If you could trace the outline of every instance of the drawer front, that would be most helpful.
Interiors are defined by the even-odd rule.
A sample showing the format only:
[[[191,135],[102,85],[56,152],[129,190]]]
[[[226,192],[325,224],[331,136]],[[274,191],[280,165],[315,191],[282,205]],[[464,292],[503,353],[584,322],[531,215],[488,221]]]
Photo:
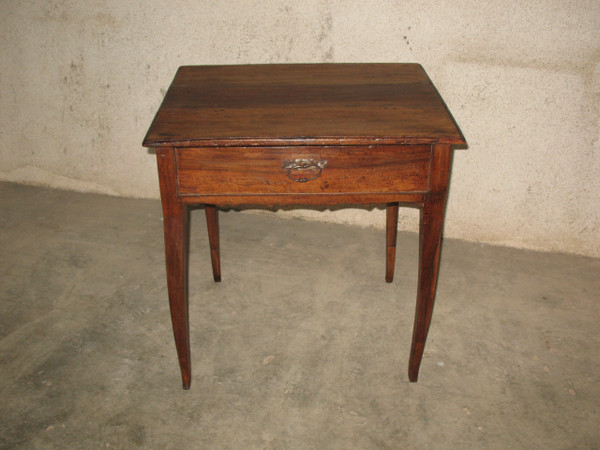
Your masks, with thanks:
[[[399,146],[263,147],[218,147],[184,148],[176,150],[178,190],[179,195],[302,194],[377,193],[402,192],[427,192],[431,149],[429,145]]]

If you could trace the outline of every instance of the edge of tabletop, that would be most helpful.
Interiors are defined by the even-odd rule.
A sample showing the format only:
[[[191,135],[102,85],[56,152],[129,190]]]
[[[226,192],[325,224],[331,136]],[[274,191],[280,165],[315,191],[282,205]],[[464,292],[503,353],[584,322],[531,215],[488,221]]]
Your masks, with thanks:
[[[354,146],[377,145],[403,145],[442,144],[462,146],[467,143],[462,135],[458,137],[438,137],[434,138],[416,137],[346,137],[342,138],[336,137],[317,137],[274,138],[244,137],[224,139],[220,138],[210,138],[187,140],[164,140],[144,139],[142,145],[147,148],[176,147],[180,148],[189,147],[247,147],[304,146]]]

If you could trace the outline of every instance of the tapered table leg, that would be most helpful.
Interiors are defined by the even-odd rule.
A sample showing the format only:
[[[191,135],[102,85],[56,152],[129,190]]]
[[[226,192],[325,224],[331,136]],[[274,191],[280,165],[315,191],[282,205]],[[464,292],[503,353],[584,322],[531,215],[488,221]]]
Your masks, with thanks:
[[[396,249],[397,235],[398,211],[399,208],[398,203],[391,203],[387,205],[386,212],[386,272],[385,279],[387,283],[392,283],[394,276]]]
[[[178,358],[181,372],[183,388],[189,390],[191,381],[191,369],[187,280],[188,274],[189,212],[187,206],[178,199],[176,194],[175,171],[174,165],[173,150],[169,148],[157,150],[157,157],[163,214],[165,249],[168,291],[172,324]]]
[[[219,236],[218,213],[217,208],[213,205],[205,205],[205,210],[207,225],[210,251],[213,274],[214,282],[221,282],[220,257]]]
[[[446,194],[451,158],[451,147],[446,145],[436,145],[432,156],[431,185],[432,194],[428,195],[422,206],[420,215],[419,251],[417,298],[411,350],[409,361],[409,379],[412,383],[417,381],[420,366],[431,321],[435,298],[439,267],[441,244],[446,202]]]
[[[444,204],[443,200],[426,202],[421,212],[419,250],[419,270],[417,294],[417,300],[410,358],[409,363],[409,381],[417,382],[419,369],[432,316],[438,274]]]

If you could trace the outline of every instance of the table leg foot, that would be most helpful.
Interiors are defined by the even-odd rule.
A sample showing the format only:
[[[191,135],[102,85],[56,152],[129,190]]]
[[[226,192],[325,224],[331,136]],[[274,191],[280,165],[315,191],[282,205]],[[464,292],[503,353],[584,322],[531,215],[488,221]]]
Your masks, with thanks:
[[[420,362],[422,357],[423,351],[423,349],[421,349],[420,354],[420,356],[418,356],[418,364],[415,366],[409,365],[409,370],[408,375],[410,383],[411,382],[417,382],[418,380]],[[412,354],[411,354],[411,362],[416,356]]]
[[[213,205],[205,205],[205,210],[209,240],[210,251],[213,274],[214,282],[221,282],[220,257],[219,236],[218,213],[217,208]]]
[[[398,211],[399,207],[397,203],[391,203],[387,205],[386,212],[386,271],[385,278],[386,282],[391,283],[394,277],[396,249],[397,235]]]

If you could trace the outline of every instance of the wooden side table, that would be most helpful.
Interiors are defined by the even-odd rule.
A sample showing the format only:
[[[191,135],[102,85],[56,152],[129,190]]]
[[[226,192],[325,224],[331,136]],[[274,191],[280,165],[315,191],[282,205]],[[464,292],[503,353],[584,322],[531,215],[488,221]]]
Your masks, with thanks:
[[[386,204],[386,282],[393,281],[399,204],[420,207],[419,273],[416,311],[408,372],[410,381],[417,380],[434,304],[442,231],[453,145],[466,142],[437,91],[419,64],[308,64],[295,65],[188,66],[180,67],[143,142],[143,146],[156,148],[163,211],[168,289],[172,323],[184,388],[189,390],[191,378],[187,289],[188,205],[203,204],[205,208],[214,281],[221,280],[219,248],[218,207],[253,205],[279,206],[294,205]]]

